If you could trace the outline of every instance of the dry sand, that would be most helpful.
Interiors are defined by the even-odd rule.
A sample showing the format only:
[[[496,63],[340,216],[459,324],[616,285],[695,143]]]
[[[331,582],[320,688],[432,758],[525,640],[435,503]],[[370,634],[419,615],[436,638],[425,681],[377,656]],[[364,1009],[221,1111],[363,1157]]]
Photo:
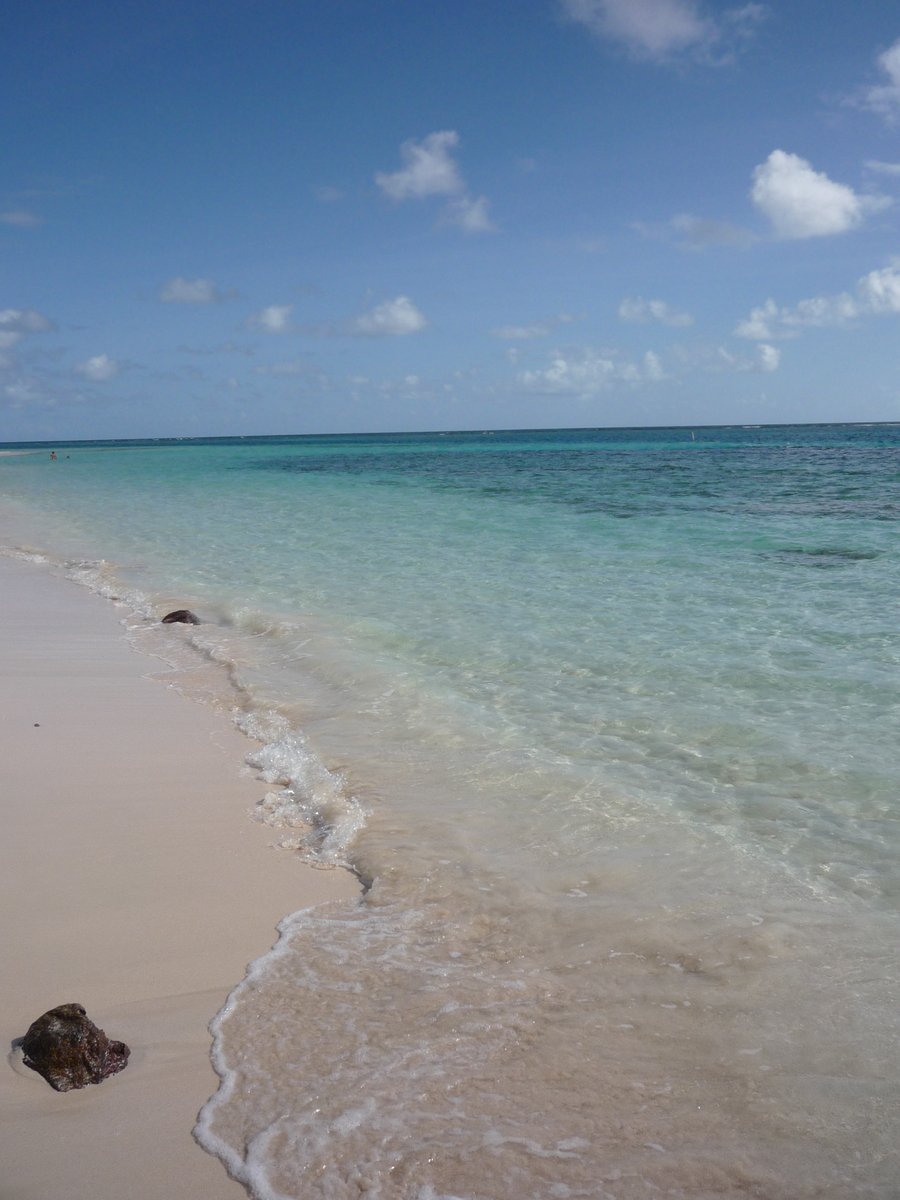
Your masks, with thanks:
[[[286,913],[323,901],[355,897],[358,888],[347,872],[314,870],[271,845],[272,833],[246,815],[267,788],[240,767],[249,745],[225,718],[148,677],[160,665],[129,647],[114,606],[39,566],[0,557],[0,773],[3,821],[0,842],[0,931],[3,960],[2,1025],[7,1047],[45,1010],[68,1001],[82,1002],[97,1025],[132,1048],[128,1068],[100,1085],[58,1095],[12,1051],[0,1075],[0,1200],[240,1200],[246,1193],[191,1138],[194,1116],[218,1084],[210,1065],[208,1024],[250,961],[273,944],[275,923]]]

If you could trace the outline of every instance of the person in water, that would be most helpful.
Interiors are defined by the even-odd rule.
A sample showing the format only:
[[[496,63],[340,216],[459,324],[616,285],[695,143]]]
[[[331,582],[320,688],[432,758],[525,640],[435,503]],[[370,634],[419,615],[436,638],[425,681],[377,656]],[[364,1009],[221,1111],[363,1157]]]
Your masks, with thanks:
[[[50,454],[50,460],[52,461],[56,461],[57,459],[57,455],[55,451],[51,451]]]

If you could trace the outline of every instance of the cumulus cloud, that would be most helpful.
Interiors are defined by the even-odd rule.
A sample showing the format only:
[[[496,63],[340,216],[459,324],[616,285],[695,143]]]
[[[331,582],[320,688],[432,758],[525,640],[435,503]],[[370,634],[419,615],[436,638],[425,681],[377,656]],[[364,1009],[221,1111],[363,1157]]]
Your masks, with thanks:
[[[803,327],[838,327],[848,324],[860,314],[860,305],[848,292],[835,295],[815,297],[802,300],[793,308],[780,307],[770,298],[762,305],[751,310],[750,316],[737,325],[735,335],[753,340],[783,339],[797,337]]]
[[[194,305],[207,305],[220,302],[225,297],[211,280],[201,278],[189,280],[179,276],[173,278],[163,285],[159,294],[159,299],[165,303],[174,303]]]
[[[857,288],[861,303],[868,312],[875,314],[900,314],[900,260],[896,260],[887,267],[870,272],[859,281]]]
[[[762,4],[750,3],[721,13],[714,17],[706,14],[697,0],[561,0],[563,12],[572,20],[587,27],[596,36],[622,44],[635,58],[653,61],[664,61],[686,53],[713,61],[724,61],[731,57],[736,46],[751,35],[754,27],[766,13]]]
[[[785,239],[798,239],[839,234],[858,227],[869,213],[887,206],[891,202],[883,197],[859,195],[846,185],[832,181],[825,173],[815,171],[808,161],[794,154],[777,149],[771,153],[766,161],[755,168],[751,196],[754,203],[771,222],[777,235]]]
[[[75,371],[92,382],[105,382],[115,377],[119,372],[120,368],[117,362],[104,353],[92,357],[83,362],[76,365]]]
[[[693,317],[686,312],[673,308],[664,301],[657,299],[646,300],[640,297],[624,298],[619,306],[618,313],[622,319],[631,322],[644,323],[655,321],[674,327],[683,327],[693,324]]]
[[[797,337],[804,328],[845,327],[862,318],[872,316],[900,314],[900,258],[883,268],[873,270],[858,280],[854,294],[846,292],[803,299],[792,307],[781,307],[771,297],[762,305],[752,310],[748,318],[738,324],[734,332],[738,336],[754,340],[767,341]]]
[[[862,95],[862,104],[892,122],[900,118],[900,38],[885,51],[879,55],[876,61],[880,71],[885,78],[883,82],[865,89]]]
[[[427,326],[427,320],[407,296],[402,295],[393,299],[385,301],[355,320],[352,331],[367,336],[400,336],[419,332]]]
[[[0,310],[0,350],[10,349],[19,343],[26,335],[48,331],[54,328],[53,324],[47,317],[35,310],[31,309],[10,309]]]
[[[247,324],[271,334],[282,334],[288,332],[291,328],[291,321],[292,305],[271,305],[248,318]]]
[[[37,227],[43,223],[43,218],[27,210],[12,210],[10,211],[0,212],[0,222],[14,227],[27,228]]]
[[[458,165],[452,155],[460,140],[457,131],[445,130],[429,134],[419,142],[411,139],[402,144],[400,150],[402,168],[394,173],[376,172],[375,182],[385,195],[396,201],[417,200],[435,196],[449,197],[442,213],[441,223],[455,225],[470,233],[494,232],[495,227],[488,214],[489,202],[485,196],[473,197],[469,193]]]
[[[612,352],[583,348],[570,351],[556,351],[545,369],[522,371],[517,378],[520,385],[532,391],[555,395],[567,395],[583,398],[590,398],[601,394],[617,384],[638,384],[642,382],[655,382],[665,377],[659,359],[653,352],[649,352],[639,364],[621,360]]]
[[[385,194],[396,200],[416,199],[434,195],[450,195],[464,191],[464,184],[458,168],[450,153],[459,143],[459,136],[455,131],[447,130],[430,133],[420,142],[410,139],[401,144],[400,153],[403,167],[395,173],[376,172],[375,181]]]

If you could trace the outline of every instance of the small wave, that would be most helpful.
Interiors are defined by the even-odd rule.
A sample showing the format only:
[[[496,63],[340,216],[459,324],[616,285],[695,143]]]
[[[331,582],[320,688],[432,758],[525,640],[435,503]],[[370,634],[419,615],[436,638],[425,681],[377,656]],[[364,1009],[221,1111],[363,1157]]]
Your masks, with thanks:
[[[243,732],[262,744],[247,756],[248,764],[258,769],[266,783],[282,785],[279,791],[268,792],[257,806],[256,819],[283,832],[280,843],[284,848],[301,851],[321,865],[350,867],[349,848],[366,821],[367,812],[362,804],[349,792],[347,782],[340,773],[330,771],[310,748],[303,734],[292,727],[284,717],[274,712],[253,711],[236,716],[236,724]]]
[[[880,551],[838,547],[821,547],[812,549],[798,548],[785,548],[766,555],[787,562],[795,562],[801,565],[824,569],[842,566],[858,562],[872,560],[882,556]]]

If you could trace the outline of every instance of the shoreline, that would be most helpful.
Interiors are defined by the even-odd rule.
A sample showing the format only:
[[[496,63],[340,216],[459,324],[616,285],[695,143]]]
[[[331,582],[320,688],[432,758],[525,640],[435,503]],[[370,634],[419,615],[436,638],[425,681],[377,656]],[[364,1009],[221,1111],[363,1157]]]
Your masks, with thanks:
[[[4,633],[0,649],[0,738],[5,796],[0,922],[6,948],[4,1003],[6,1048],[47,1008],[78,1001],[97,1025],[132,1048],[128,1067],[102,1084],[60,1095],[9,1050],[0,1093],[5,1200],[119,1200],[126,1190],[141,1200],[239,1200],[247,1193],[191,1137],[197,1113],[219,1084],[211,1065],[208,1025],[243,976],[246,965],[275,943],[275,925],[288,913],[329,901],[352,900],[360,890],[348,871],[316,869],[271,846],[272,831],[248,815],[267,788],[243,764],[248,740],[222,715],[151,678],[153,664],[129,644],[111,604],[41,566],[4,557],[0,559]]]

